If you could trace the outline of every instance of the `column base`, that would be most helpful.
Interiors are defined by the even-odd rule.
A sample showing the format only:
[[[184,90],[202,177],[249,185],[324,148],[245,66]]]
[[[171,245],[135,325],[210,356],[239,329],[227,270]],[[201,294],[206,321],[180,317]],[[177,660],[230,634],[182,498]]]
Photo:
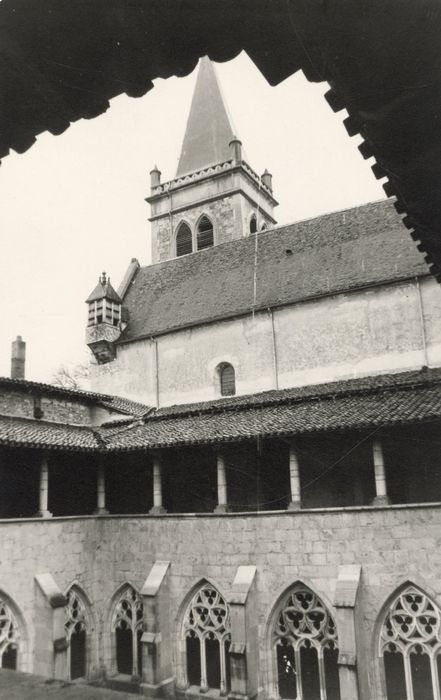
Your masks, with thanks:
[[[45,518],[52,518],[53,516],[53,515],[50,511],[46,510],[40,510],[36,512],[34,517]]]
[[[382,496],[375,496],[375,497],[372,501],[372,505],[390,505],[391,502],[389,497],[386,495]]]
[[[297,511],[301,510],[302,506],[300,501],[292,501],[288,504],[287,509],[289,511]]]
[[[230,509],[228,505],[226,504],[218,504],[215,508],[213,512],[216,513],[220,514],[222,513],[226,513],[230,512]]]
[[[96,515],[98,516],[102,515],[108,515],[109,513],[109,511],[105,508],[96,508],[92,515]]]
[[[162,506],[154,506],[149,510],[149,514],[152,515],[163,515],[167,513],[167,510]]]

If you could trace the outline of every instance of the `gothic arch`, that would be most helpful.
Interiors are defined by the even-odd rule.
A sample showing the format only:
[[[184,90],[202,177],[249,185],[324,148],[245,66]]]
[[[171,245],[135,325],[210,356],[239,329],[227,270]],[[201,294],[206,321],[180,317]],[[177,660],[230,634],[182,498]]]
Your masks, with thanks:
[[[28,646],[28,635],[24,617],[19,608],[12,598],[2,589],[0,589],[0,667],[13,668],[15,665],[15,670],[25,671],[29,671]]]
[[[376,660],[381,692],[385,700],[417,700],[422,689],[427,693],[427,681],[431,680],[433,697],[439,699],[441,690],[441,608],[439,598],[434,591],[411,580],[404,580],[388,597],[382,606],[375,625],[374,634],[374,656]]]
[[[333,700],[340,697],[338,667],[338,633],[333,608],[329,601],[306,580],[298,580],[283,588],[272,607],[267,618],[265,634],[265,657],[267,692],[269,698],[292,697],[303,697],[303,694],[297,695],[300,685],[307,682],[311,684],[311,697],[322,697],[324,693]]]
[[[140,645],[140,639],[143,629],[143,607],[142,598],[136,586],[129,581],[125,581],[117,589],[112,596],[108,608],[108,617],[106,626],[107,648],[107,657],[109,661],[109,667],[112,673],[126,673],[118,669],[118,663],[121,659],[119,652],[124,644],[127,654],[124,660],[128,663],[131,659],[132,671],[125,674],[128,675],[141,676],[142,664]],[[117,629],[127,632],[126,639],[117,639],[123,635],[118,635]],[[131,637],[131,651],[130,648],[130,635]]]
[[[199,251],[215,245],[216,241],[216,236],[214,220],[211,216],[204,212],[198,217],[195,226],[195,250]],[[203,230],[200,230],[201,226]]]
[[[179,222],[175,228],[173,233],[172,242],[172,252],[171,250],[172,257],[180,257],[191,253],[195,251],[195,238],[194,231],[191,224],[187,219],[183,218]],[[186,252],[180,252],[178,255],[178,245],[179,243],[178,238],[181,233],[187,229],[190,235],[188,238],[187,242],[191,248]],[[184,244],[184,240],[182,243]]]
[[[81,585],[75,580],[66,588],[65,593],[67,604],[65,608],[65,625],[66,637],[69,642],[66,667],[68,679],[85,678],[89,677],[91,667],[96,656],[94,646],[95,633],[96,626],[91,602]],[[83,667],[85,672],[79,673],[82,653],[84,653]],[[78,638],[73,637],[78,634]]]
[[[204,690],[208,689],[209,676],[207,679],[207,657],[203,658],[206,652],[205,647],[205,639],[219,642],[219,655],[220,677],[219,689],[222,694],[226,693],[229,682],[229,672],[227,648],[230,638],[230,631],[229,608],[226,598],[222,593],[220,587],[210,579],[203,577],[196,581],[187,593],[179,607],[176,619],[176,678],[178,688],[187,689],[191,684],[188,672],[188,638],[199,639],[201,658],[201,681],[198,685]],[[200,604],[196,599],[201,591],[204,597],[203,602],[207,602],[208,614],[205,620],[205,610],[198,616],[199,620],[189,618],[191,609]],[[214,592],[213,599],[209,594],[210,590]]]

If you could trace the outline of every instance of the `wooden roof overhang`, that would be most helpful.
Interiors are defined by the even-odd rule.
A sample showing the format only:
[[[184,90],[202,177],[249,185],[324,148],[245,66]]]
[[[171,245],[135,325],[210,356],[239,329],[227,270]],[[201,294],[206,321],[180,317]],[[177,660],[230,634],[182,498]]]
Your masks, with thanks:
[[[0,73],[0,157],[5,157],[11,148],[22,154],[34,143],[37,134],[46,131],[59,135],[78,119],[96,117],[108,108],[110,99],[122,93],[138,98],[152,88],[152,79],[191,73],[199,57],[206,54],[216,61],[228,61],[244,49],[272,85],[301,69],[309,81],[328,81],[331,87],[326,97],[333,110],[347,109],[349,116],[344,122],[349,135],[361,134],[364,143],[359,147],[364,157],[375,157],[374,176],[387,178],[384,187],[387,194],[397,196],[397,209],[407,214],[404,221],[414,239],[426,253],[431,272],[441,281],[441,4],[436,0],[173,0],[2,0],[0,7],[0,41],[3,69]]]

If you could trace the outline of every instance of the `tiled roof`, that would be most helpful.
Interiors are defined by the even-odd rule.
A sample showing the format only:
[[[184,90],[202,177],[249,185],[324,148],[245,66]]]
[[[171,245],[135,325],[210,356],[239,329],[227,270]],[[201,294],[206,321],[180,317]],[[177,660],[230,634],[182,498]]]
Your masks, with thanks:
[[[116,396],[114,396],[107,399],[99,400],[97,404],[114,411],[138,418],[140,418],[146,415],[152,411],[152,408],[144,404]]]
[[[128,450],[200,444],[210,444],[281,435],[295,435],[334,430],[369,429],[441,418],[441,370],[418,372],[409,372],[319,386],[265,393],[259,396],[239,397],[237,405],[233,402],[222,404],[212,402],[184,407],[180,414],[174,407],[151,414],[145,422],[99,430],[109,450]]]
[[[96,451],[102,448],[102,442],[99,435],[87,427],[63,424],[6,416],[0,416],[0,444],[12,447],[16,446],[43,449],[60,449],[68,451]]]
[[[61,396],[67,398],[83,401],[92,402],[99,399],[113,401],[114,399],[113,395],[102,394],[81,390],[75,390],[50,384],[22,379],[14,379],[6,377],[0,377],[0,387],[15,389],[20,389],[26,391],[37,391],[51,395]]]
[[[302,301],[318,296],[411,277],[428,273],[423,257],[416,249],[394,208],[391,200],[385,200],[299,222],[272,230],[259,233],[257,239],[256,296],[254,301],[254,280],[255,240],[254,236],[216,246],[196,253],[138,269],[123,301],[129,312],[129,323],[121,337],[122,342],[250,312],[253,308],[264,309]]]
[[[245,440],[260,437],[299,435],[317,432],[360,429],[374,431],[381,427],[441,419],[441,368],[416,372],[407,372],[270,392],[184,406],[176,406],[153,411],[143,417],[114,421],[95,429],[21,418],[0,416],[0,444],[15,446],[74,451],[107,452],[130,451],[201,444],[212,444]]]

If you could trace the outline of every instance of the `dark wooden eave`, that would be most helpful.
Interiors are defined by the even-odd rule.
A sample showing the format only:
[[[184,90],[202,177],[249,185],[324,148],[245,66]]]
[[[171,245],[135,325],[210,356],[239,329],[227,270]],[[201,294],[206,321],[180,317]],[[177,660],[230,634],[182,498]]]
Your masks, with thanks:
[[[2,0],[0,7],[0,41],[3,69],[0,74],[0,157],[6,156],[11,148],[22,154],[43,130],[60,135],[74,120],[98,116],[108,108],[110,99],[124,92],[136,98],[151,89],[153,78],[189,74],[200,56],[207,54],[215,61],[227,61],[245,49],[269,82],[273,85],[301,69],[310,81],[329,81],[331,88],[326,97],[333,110],[347,109],[349,116],[344,122],[349,135],[362,134],[361,155],[375,158],[374,176],[387,178],[384,188],[388,195],[396,194],[398,211],[406,213],[405,224],[421,250],[425,250],[430,270],[441,282],[441,3],[437,0],[77,0]]]

